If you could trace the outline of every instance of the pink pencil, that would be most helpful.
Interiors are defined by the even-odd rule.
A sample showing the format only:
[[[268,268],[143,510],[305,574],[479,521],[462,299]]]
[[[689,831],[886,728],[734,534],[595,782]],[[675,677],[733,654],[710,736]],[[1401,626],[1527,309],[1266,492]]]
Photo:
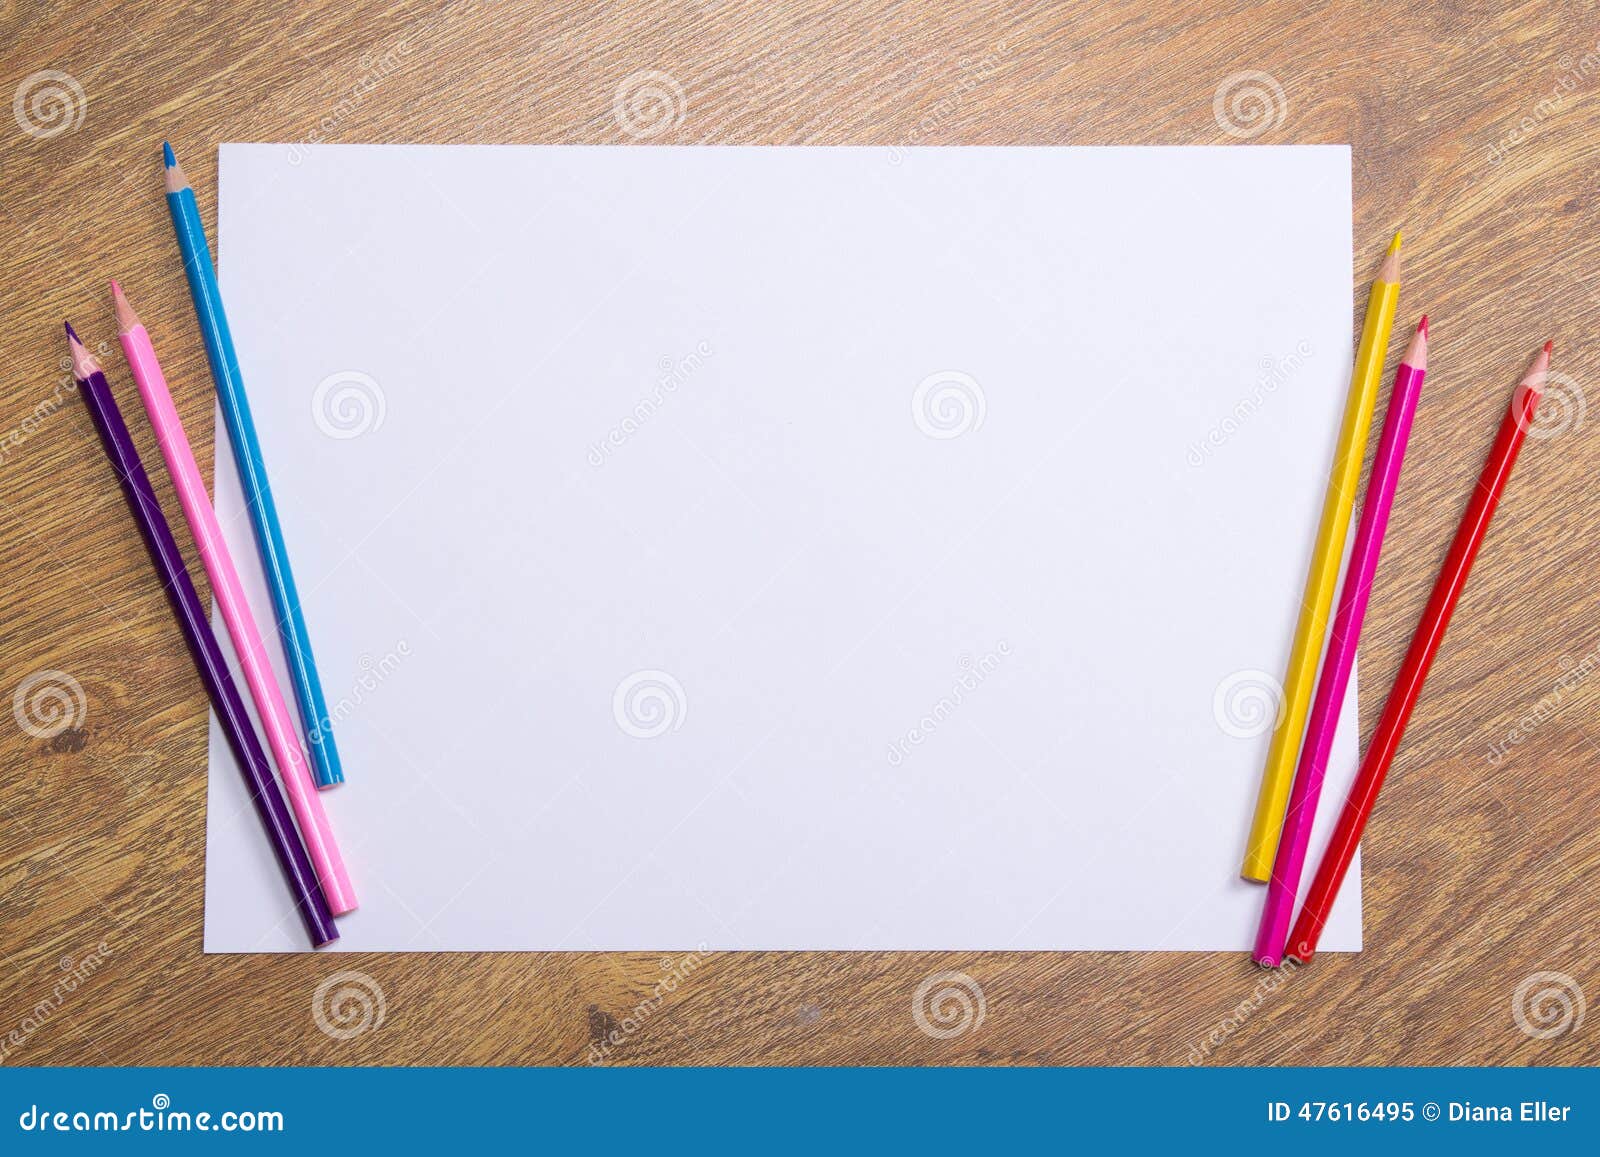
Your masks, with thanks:
[[[289,798],[302,838],[332,914],[343,915],[358,907],[353,889],[254,619],[147,332],[115,281],[111,282],[121,343],[213,588]]]
[[[1291,791],[1253,955],[1256,963],[1274,968],[1281,963],[1326,768],[1357,651],[1357,644],[1426,368],[1428,328],[1424,314],[1399,364],[1364,502],[1308,724],[1307,733]]]

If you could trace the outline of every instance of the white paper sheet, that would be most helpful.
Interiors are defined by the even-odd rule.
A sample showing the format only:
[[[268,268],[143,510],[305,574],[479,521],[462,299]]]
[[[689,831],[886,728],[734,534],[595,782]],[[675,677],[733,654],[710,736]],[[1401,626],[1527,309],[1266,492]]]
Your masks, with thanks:
[[[1347,148],[626,148],[223,145],[220,170],[222,284],[349,779],[324,797],[362,902],[337,946],[382,950],[977,949],[1245,950],[1251,943],[1263,893],[1237,874],[1274,708],[1263,688],[1284,666],[1349,373],[1352,293],[1350,167]],[[227,747],[213,721],[207,842],[206,951],[295,951],[305,943]],[[272,620],[232,458],[219,424],[217,503],[264,624]],[[1355,766],[1355,687],[1350,688],[1313,847],[1313,863]],[[1324,948],[1360,947],[1359,869],[1334,912]]]

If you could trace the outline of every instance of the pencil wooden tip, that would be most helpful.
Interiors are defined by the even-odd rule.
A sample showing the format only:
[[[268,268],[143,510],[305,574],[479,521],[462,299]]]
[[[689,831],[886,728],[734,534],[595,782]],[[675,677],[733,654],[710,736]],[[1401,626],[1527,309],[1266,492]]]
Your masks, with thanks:
[[[1399,282],[1401,234],[1396,232],[1386,252],[1375,279],[1380,282],[1395,283]]]
[[[1425,371],[1427,367],[1428,332],[1428,321],[1425,314],[1412,335],[1402,356],[1401,363],[1419,371]]]
[[[1547,341],[1535,354],[1527,369],[1520,384],[1522,388],[1536,394],[1542,394],[1548,375],[1553,343]]]
[[[66,321],[64,325],[70,348],[74,375],[79,379],[86,379],[100,368],[96,360],[83,344],[70,323]]]
[[[164,145],[164,155],[165,163],[164,174],[165,188],[168,193],[177,192],[189,186],[186,176],[171,151],[170,145]]]
[[[136,326],[141,325],[140,320],[117,282],[112,280],[111,285],[114,301],[114,309],[118,325],[119,333],[128,333]]]

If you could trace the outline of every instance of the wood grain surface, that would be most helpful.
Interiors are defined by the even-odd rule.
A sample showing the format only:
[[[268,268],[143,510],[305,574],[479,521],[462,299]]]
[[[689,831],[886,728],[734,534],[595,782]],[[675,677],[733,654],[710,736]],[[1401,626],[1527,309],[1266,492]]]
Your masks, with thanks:
[[[0,96],[15,95],[12,120],[0,115],[0,695],[67,687],[65,731],[22,713],[0,727],[0,1056],[9,1064],[1001,1063],[1219,1064],[1428,1063],[1593,1064],[1600,1060],[1600,1011],[1580,1020],[1582,992],[1599,1001],[1600,737],[1600,538],[1591,490],[1600,462],[1584,394],[1600,385],[1600,23],[1591,4],[1395,1],[1387,4],[870,2],[422,3],[0,0]],[[714,954],[687,969],[651,954],[202,955],[207,714],[202,688],[63,362],[62,319],[113,343],[107,276],[131,278],[208,473],[213,397],[161,195],[158,144],[170,135],[214,227],[216,146],[223,141],[806,144],[1251,144],[1348,142],[1353,147],[1356,265],[1365,277],[1395,227],[1408,236],[1401,318],[1432,314],[1434,359],[1362,646],[1363,737],[1370,729],[1516,376],[1539,341],[1555,339],[1557,369],[1541,437],[1529,440],[1365,842],[1366,948],[1275,979],[1238,954]],[[940,971],[967,974],[972,1016],[948,1000],[949,1035],[925,1033],[913,1013],[919,987]],[[330,1035],[313,1014],[320,985],[351,968],[367,975],[372,1015],[339,1001]],[[672,78],[664,114],[638,92],[650,72]],[[137,406],[131,424],[148,462],[158,453]],[[178,510],[163,469],[151,470],[170,515]]]

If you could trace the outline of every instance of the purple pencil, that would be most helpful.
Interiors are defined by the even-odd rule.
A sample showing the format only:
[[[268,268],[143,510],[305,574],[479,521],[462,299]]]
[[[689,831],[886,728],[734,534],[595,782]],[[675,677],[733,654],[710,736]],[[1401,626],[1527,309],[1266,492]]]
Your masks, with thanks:
[[[314,947],[338,938],[333,919],[212,630],[100,365],[66,324],[76,380],[161,579],[210,698],[245,777],[258,815],[269,837]]]
[[[1426,373],[1428,325],[1424,314],[1399,365],[1341,593],[1276,854],[1253,955],[1256,963],[1274,968],[1281,963],[1320,794],[1342,704],[1354,666],[1357,644],[1422,384]]]

